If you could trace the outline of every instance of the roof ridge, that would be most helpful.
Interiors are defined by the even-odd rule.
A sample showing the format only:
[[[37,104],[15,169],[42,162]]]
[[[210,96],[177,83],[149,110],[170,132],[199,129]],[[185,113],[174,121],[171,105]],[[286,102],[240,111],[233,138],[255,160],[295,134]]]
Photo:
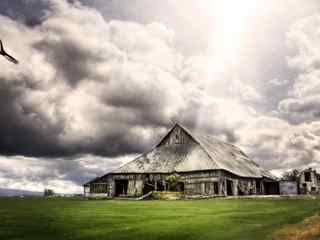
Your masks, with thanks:
[[[237,146],[228,142],[219,139],[212,135],[202,133],[202,131],[192,130],[185,126],[179,123],[175,123],[167,132],[163,138],[155,145],[150,150],[140,154],[132,160],[128,162],[108,173],[134,172],[153,171],[157,170],[162,171],[174,170],[175,171],[192,171],[198,169],[223,169],[239,176],[256,178],[267,177],[272,178],[273,176],[269,171],[264,169],[254,161]],[[191,139],[195,148],[194,149],[184,150],[181,145],[175,145],[175,144],[168,146],[163,143],[170,134],[177,128]],[[186,156],[191,156],[191,158],[186,161]],[[164,160],[159,162],[160,158]],[[172,156],[176,159],[173,161]]]
[[[107,173],[106,175],[110,173],[115,172],[119,170],[127,165],[128,165],[136,161],[141,157],[148,154],[150,152],[154,150],[154,149],[153,147],[150,151],[144,152],[140,154],[133,159],[129,161],[128,162],[123,164],[124,165],[121,165],[117,168]]]
[[[176,123],[175,126],[177,125],[187,132],[190,135],[197,141],[202,149],[207,153],[211,160],[215,162],[216,166],[221,167],[223,167],[215,160],[213,158],[206,148],[204,147],[202,142],[201,139],[199,141],[198,137],[210,138],[207,140],[214,140],[218,142],[229,146],[232,147],[240,152],[246,158],[242,159],[245,160],[247,162],[253,163],[255,166],[261,169],[262,169],[258,164],[249,158],[240,148],[233,144],[219,139],[211,135],[207,134],[201,134],[201,132],[197,131],[191,130],[183,125],[178,123]]]
[[[161,147],[161,144],[164,139],[174,130],[174,128],[178,126],[179,127],[189,135],[200,147],[214,163],[217,167],[221,167],[212,157],[211,155],[203,145],[202,147],[201,141],[197,139],[194,135],[198,135],[197,134],[193,134],[193,132],[183,125],[179,123],[175,123],[174,125],[161,139],[152,149],[139,155],[135,158],[134,159],[111,171],[104,175],[104,176],[110,173],[115,172],[116,172],[122,168],[134,162],[139,160],[142,156],[145,156],[153,151],[157,148]]]
[[[191,130],[182,125],[177,123],[176,125],[177,125],[183,129],[185,131],[198,143],[201,148],[215,164],[218,168],[222,168],[221,167],[217,162],[217,161],[213,159],[213,158],[206,148],[203,146],[201,145],[203,145],[200,139],[199,141],[198,138],[196,136],[200,134],[195,133]]]
[[[168,133],[163,136],[165,137],[162,137],[160,141],[151,148],[151,150],[144,152],[140,154],[136,157],[130,161],[109,172],[110,173],[114,172],[119,170],[127,165],[128,165],[134,162],[135,161],[136,161],[141,157],[145,155],[146,155],[151,152],[158,147],[168,134],[170,134],[175,127],[176,126],[182,127],[177,123],[176,122],[172,128],[171,126],[171,129],[167,132]]]
[[[238,147],[231,143],[224,141],[213,136],[208,134],[202,134],[200,131],[192,130],[189,128],[181,124],[177,123],[176,125],[178,125],[185,130],[187,130],[192,136],[197,135],[203,137],[207,137],[211,139],[214,139],[215,141],[230,145],[236,148],[238,148]]]
[[[214,160],[210,153],[203,144],[202,140],[198,138],[204,138],[204,140],[211,141],[213,140],[221,144],[231,147],[236,150],[243,155],[243,156],[242,160],[248,163],[252,164],[257,168],[259,169],[261,175],[267,174],[273,176],[270,171],[267,170],[263,168],[254,161],[247,155],[237,146],[233,144],[219,139],[211,135],[207,134],[202,134],[201,132],[193,131],[184,126],[180,124],[177,124],[186,131],[189,132],[190,135],[194,137],[194,139],[198,142],[200,146],[208,155],[215,163],[219,168],[225,168],[225,166],[221,166],[218,161]],[[207,143],[210,144],[210,143],[211,142]]]

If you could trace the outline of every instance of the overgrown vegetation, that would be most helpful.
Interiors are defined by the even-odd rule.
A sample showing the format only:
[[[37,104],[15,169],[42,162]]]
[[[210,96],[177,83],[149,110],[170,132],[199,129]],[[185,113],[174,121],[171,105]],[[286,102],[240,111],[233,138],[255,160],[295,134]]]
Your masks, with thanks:
[[[181,176],[177,174],[173,174],[169,176],[166,179],[166,181],[168,184],[169,189],[167,190],[174,191],[181,191],[179,184],[181,181]]]
[[[278,240],[303,240],[320,239],[320,215],[316,215],[306,219],[301,223],[297,224],[288,225],[284,227],[275,234],[275,239]]]
[[[320,200],[314,200],[290,199],[286,200],[280,199],[234,199],[230,200],[220,199],[184,201],[137,201],[89,200],[58,198],[21,199],[15,198],[0,198],[0,240],[10,239],[41,240],[75,239],[79,240],[90,239],[104,240],[145,239],[166,239],[175,240],[180,239],[189,240],[194,239],[205,240],[209,239],[222,240],[274,239],[276,232],[283,227],[292,224],[296,224],[313,215],[320,212]]]
[[[161,191],[157,192],[153,192],[151,196],[152,199],[169,200],[177,200],[181,198],[183,194],[182,192],[165,191]]]

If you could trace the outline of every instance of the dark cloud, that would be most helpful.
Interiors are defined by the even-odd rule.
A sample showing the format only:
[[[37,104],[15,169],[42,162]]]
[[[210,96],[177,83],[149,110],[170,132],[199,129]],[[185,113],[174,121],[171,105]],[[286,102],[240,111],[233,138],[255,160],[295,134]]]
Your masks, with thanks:
[[[31,106],[29,106],[23,102],[23,96],[28,89],[23,82],[17,83],[10,83],[0,77],[0,105],[1,109],[0,116],[1,122],[0,151],[3,154],[14,155],[18,154],[25,155],[52,155],[56,154],[57,147],[55,147],[57,142],[56,136],[64,130],[58,125],[51,125],[39,115],[35,114]]]
[[[32,27],[37,25],[41,23],[46,14],[46,10],[48,9],[48,5],[45,1],[29,0],[3,0],[1,1],[0,2],[0,14],[14,19],[24,23],[28,26]]]
[[[87,153],[108,156],[140,152],[156,140],[163,127],[167,127],[182,103],[180,81],[162,68],[174,68],[176,54],[174,48],[170,45],[171,31],[159,24],[143,25],[126,22],[106,22],[97,11],[78,5],[70,5],[63,1],[51,1],[51,11],[45,21],[33,29],[3,17],[2,22],[7,24],[0,31],[6,34],[11,48],[18,43],[13,42],[25,31],[27,33],[23,41],[25,49],[20,55],[21,63],[17,68],[3,61],[1,65],[9,70],[0,73],[1,107],[0,122],[3,129],[0,139],[0,153],[7,155],[18,155],[44,157],[70,156]]]
[[[91,61],[99,61],[99,54],[94,55],[89,49],[85,49],[81,46],[77,46],[77,42],[67,41],[51,42],[46,39],[36,43],[34,47],[40,51],[46,53],[47,59],[49,62],[53,64],[56,69],[61,69],[61,77],[67,80],[72,87],[77,85],[76,84],[80,81],[88,77],[89,67],[87,63]]]

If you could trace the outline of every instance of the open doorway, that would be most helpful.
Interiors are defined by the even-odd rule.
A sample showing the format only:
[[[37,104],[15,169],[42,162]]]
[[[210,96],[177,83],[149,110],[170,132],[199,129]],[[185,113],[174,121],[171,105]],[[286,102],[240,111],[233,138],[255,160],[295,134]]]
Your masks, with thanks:
[[[154,181],[151,181],[149,180],[145,182],[143,188],[143,195],[144,195],[150,192],[155,190],[155,185]]]
[[[256,179],[256,194],[261,194],[261,181],[258,179]]]
[[[177,184],[176,191],[180,192],[184,192],[184,182],[178,182]]]
[[[264,182],[264,187],[266,196],[267,195],[278,195],[279,193],[279,183],[277,182]]]
[[[165,185],[163,181],[159,180],[158,180],[156,184],[157,188],[157,191],[164,191],[165,189]]]
[[[128,185],[128,180],[115,180],[115,196],[125,196],[127,195]]]
[[[232,196],[233,194],[233,181],[229,180],[226,181],[227,187],[227,194],[228,196]]]

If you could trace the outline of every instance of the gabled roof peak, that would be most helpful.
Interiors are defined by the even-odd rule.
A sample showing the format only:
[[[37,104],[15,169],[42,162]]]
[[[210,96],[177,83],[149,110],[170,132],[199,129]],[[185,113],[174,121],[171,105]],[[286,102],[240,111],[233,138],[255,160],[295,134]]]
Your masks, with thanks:
[[[241,177],[251,177],[256,178],[267,177],[273,179],[274,177],[271,173],[265,170],[252,160],[242,151],[239,148],[232,144],[222,141],[210,136],[199,134],[189,129],[180,123],[175,123],[174,125],[161,140],[152,150],[143,154],[134,160],[114,171],[115,173],[154,172],[179,172],[204,170],[223,169]],[[180,142],[175,139],[177,135],[169,136],[177,128],[181,128],[184,134],[182,141]],[[183,144],[186,143],[191,143],[193,142],[196,144]]]

